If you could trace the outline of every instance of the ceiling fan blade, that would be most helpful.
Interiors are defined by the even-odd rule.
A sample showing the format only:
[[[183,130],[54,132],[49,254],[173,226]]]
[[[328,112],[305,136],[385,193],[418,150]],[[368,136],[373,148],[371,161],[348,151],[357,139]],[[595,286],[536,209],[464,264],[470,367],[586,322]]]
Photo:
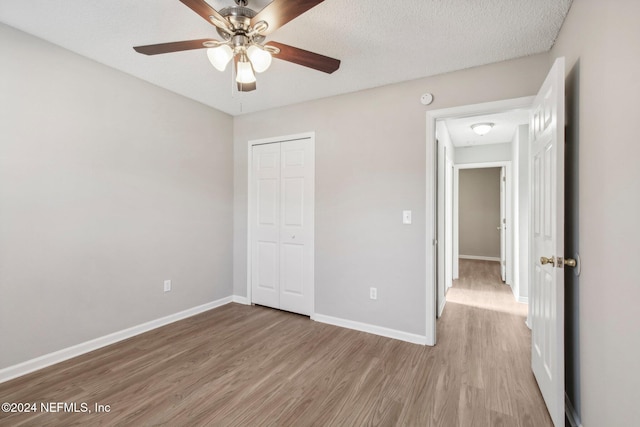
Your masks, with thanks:
[[[217,42],[217,40],[211,39],[200,39],[194,40],[182,41],[158,44],[133,47],[137,52],[148,55],[154,55],[195,49],[206,48],[203,43],[208,41]]]
[[[280,49],[280,53],[272,55],[275,58],[283,60],[331,74],[339,68],[341,61],[336,59],[277,42],[268,42],[267,45]]]
[[[295,1],[289,0],[274,0],[259,12],[251,21],[252,28],[258,21],[266,21],[269,25],[267,29],[260,33],[264,35],[267,35],[304,13],[315,6],[323,2],[325,0],[299,0]]]
[[[223,24],[225,28],[229,29],[230,25],[224,16],[223,16],[216,10],[203,0],[179,0],[184,4],[211,24],[221,28]],[[212,21],[210,17],[214,17],[215,20],[219,21],[220,25],[213,21]]]

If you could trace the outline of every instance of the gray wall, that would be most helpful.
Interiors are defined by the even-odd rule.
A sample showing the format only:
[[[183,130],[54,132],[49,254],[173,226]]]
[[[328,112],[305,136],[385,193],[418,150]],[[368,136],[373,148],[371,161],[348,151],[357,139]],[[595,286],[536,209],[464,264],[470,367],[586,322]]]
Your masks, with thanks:
[[[0,369],[51,352],[212,301],[232,294],[232,118],[219,112],[0,24],[0,203]],[[173,290],[165,294],[162,289],[164,279],[173,279]]]
[[[234,121],[235,162],[234,167],[235,202],[234,239],[234,293],[246,296],[247,276],[247,140],[312,131],[316,131],[316,206],[315,313],[386,327],[415,334],[425,335],[427,310],[425,293],[427,269],[432,270],[426,259],[426,226],[433,223],[432,212],[426,212],[426,176],[431,167],[426,165],[426,108],[419,103],[420,95],[427,91],[434,93],[435,101],[429,108],[437,109],[532,95],[536,93],[548,70],[548,57],[544,54],[462,71],[236,117]],[[406,209],[413,210],[413,225],[407,226],[401,224],[401,212]],[[378,301],[371,301],[368,296],[369,286],[378,287]]]
[[[566,256],[580,252],[583,264],[581,277],[576,278],[570,268],[566,270],[566,295],[567,391],[581,416],[584,427],[637,425],[640,416],[640,375],[638,369],[638,356],[640,352],[638,305],[640,290],[637,265],[640,252],[640,199],[639,195],[640,181],[638,130],[638,97],[640,93],[640,57],[638,53],[640,2],[633,0],[621,0],[606,2],[595,0],[574,1],[550,57],[566,56],[567,69],[567,164],[568,175],[566,193],[567,217]]]
[[[500,234],[497,228],[500,223],[500,168],[459,169],[459,243],[460,257],[472,256],[500,258]]]

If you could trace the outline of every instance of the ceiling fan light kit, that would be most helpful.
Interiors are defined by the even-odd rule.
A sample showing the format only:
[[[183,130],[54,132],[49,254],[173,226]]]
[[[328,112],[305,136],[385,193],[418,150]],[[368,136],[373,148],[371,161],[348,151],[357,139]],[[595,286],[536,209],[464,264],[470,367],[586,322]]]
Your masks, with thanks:
[[[251,63],[249,61],[245,53],[242,53],[237,63],[236,82],[245,84],[257,82],[254,74]]]
[[[301,65],[331,74],[339,68],[340,64],[339,60],[273,41],[271,45],[264,42],[268,34],[325,0],[274,0],[258,13],[248,8],[246,0],[235,0],[236,6],[224,8],[219,13],[203,0],[179,0],[184,4],[216,27],[218,34],[223,40],[205,39],[133,47],[137,52],[150,55],[202,48],[207,48],[207,55],[212,65],[219,71],[224,71],[231,60],[235,60],[236,79],[238,90],[245,92],[255,90],[256,74],[266,71],[272,63],[272,57]]]
[[[233,57],[234,55],[232,50],[227,44],[212,48],[207,49],[207,55],[211,63],[215,68],[221,72],[225,70],[227,65]]]
[[[272,61],[272,57],[271,53],[262,46],[254,44],[250,46],[247,50],[247,55],[252,65],[255,72],[261,73],[267,70],[270,66]]]

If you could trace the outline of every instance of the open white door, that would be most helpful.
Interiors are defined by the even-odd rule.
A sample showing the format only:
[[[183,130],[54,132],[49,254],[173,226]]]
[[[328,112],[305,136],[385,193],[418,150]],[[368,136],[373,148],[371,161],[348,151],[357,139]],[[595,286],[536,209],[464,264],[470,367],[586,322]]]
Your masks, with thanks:
[[[505,167],[500,168],[500,215],[498,229],[500,233],[500,261],[501,279],[504,283],[506,280],[506,247],[507,245],[506,238],[506,176]]]
[[[532,183],[532,257],[529,262],[532,275],[530,301],[530,312],[532,327],[532,369],[552,419],[556,427],[565,426],[564,391],[564,277],[563,273],[564,239],[564,87],[565,75],[564,58],[560,58],[555,61],[532,106],[530,129],[530,144]]]

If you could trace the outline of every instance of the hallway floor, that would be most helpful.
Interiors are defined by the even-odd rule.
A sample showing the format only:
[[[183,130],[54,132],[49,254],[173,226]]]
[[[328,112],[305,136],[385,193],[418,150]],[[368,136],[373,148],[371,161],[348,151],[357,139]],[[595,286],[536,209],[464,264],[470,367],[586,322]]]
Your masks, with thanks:
[[[442,317],[437,321],[438,347],[447,354],[444,358],[448,363],[442,367],[448,371],[449,390],[459,395],[458,419],[459,425],[552,426],[551,421],[531,370],[530,331],[526,325],[527,305],[516,302],[510,287],[501,281],[499,262],[460,259],[459,278],[447,292],[447,301]]]

